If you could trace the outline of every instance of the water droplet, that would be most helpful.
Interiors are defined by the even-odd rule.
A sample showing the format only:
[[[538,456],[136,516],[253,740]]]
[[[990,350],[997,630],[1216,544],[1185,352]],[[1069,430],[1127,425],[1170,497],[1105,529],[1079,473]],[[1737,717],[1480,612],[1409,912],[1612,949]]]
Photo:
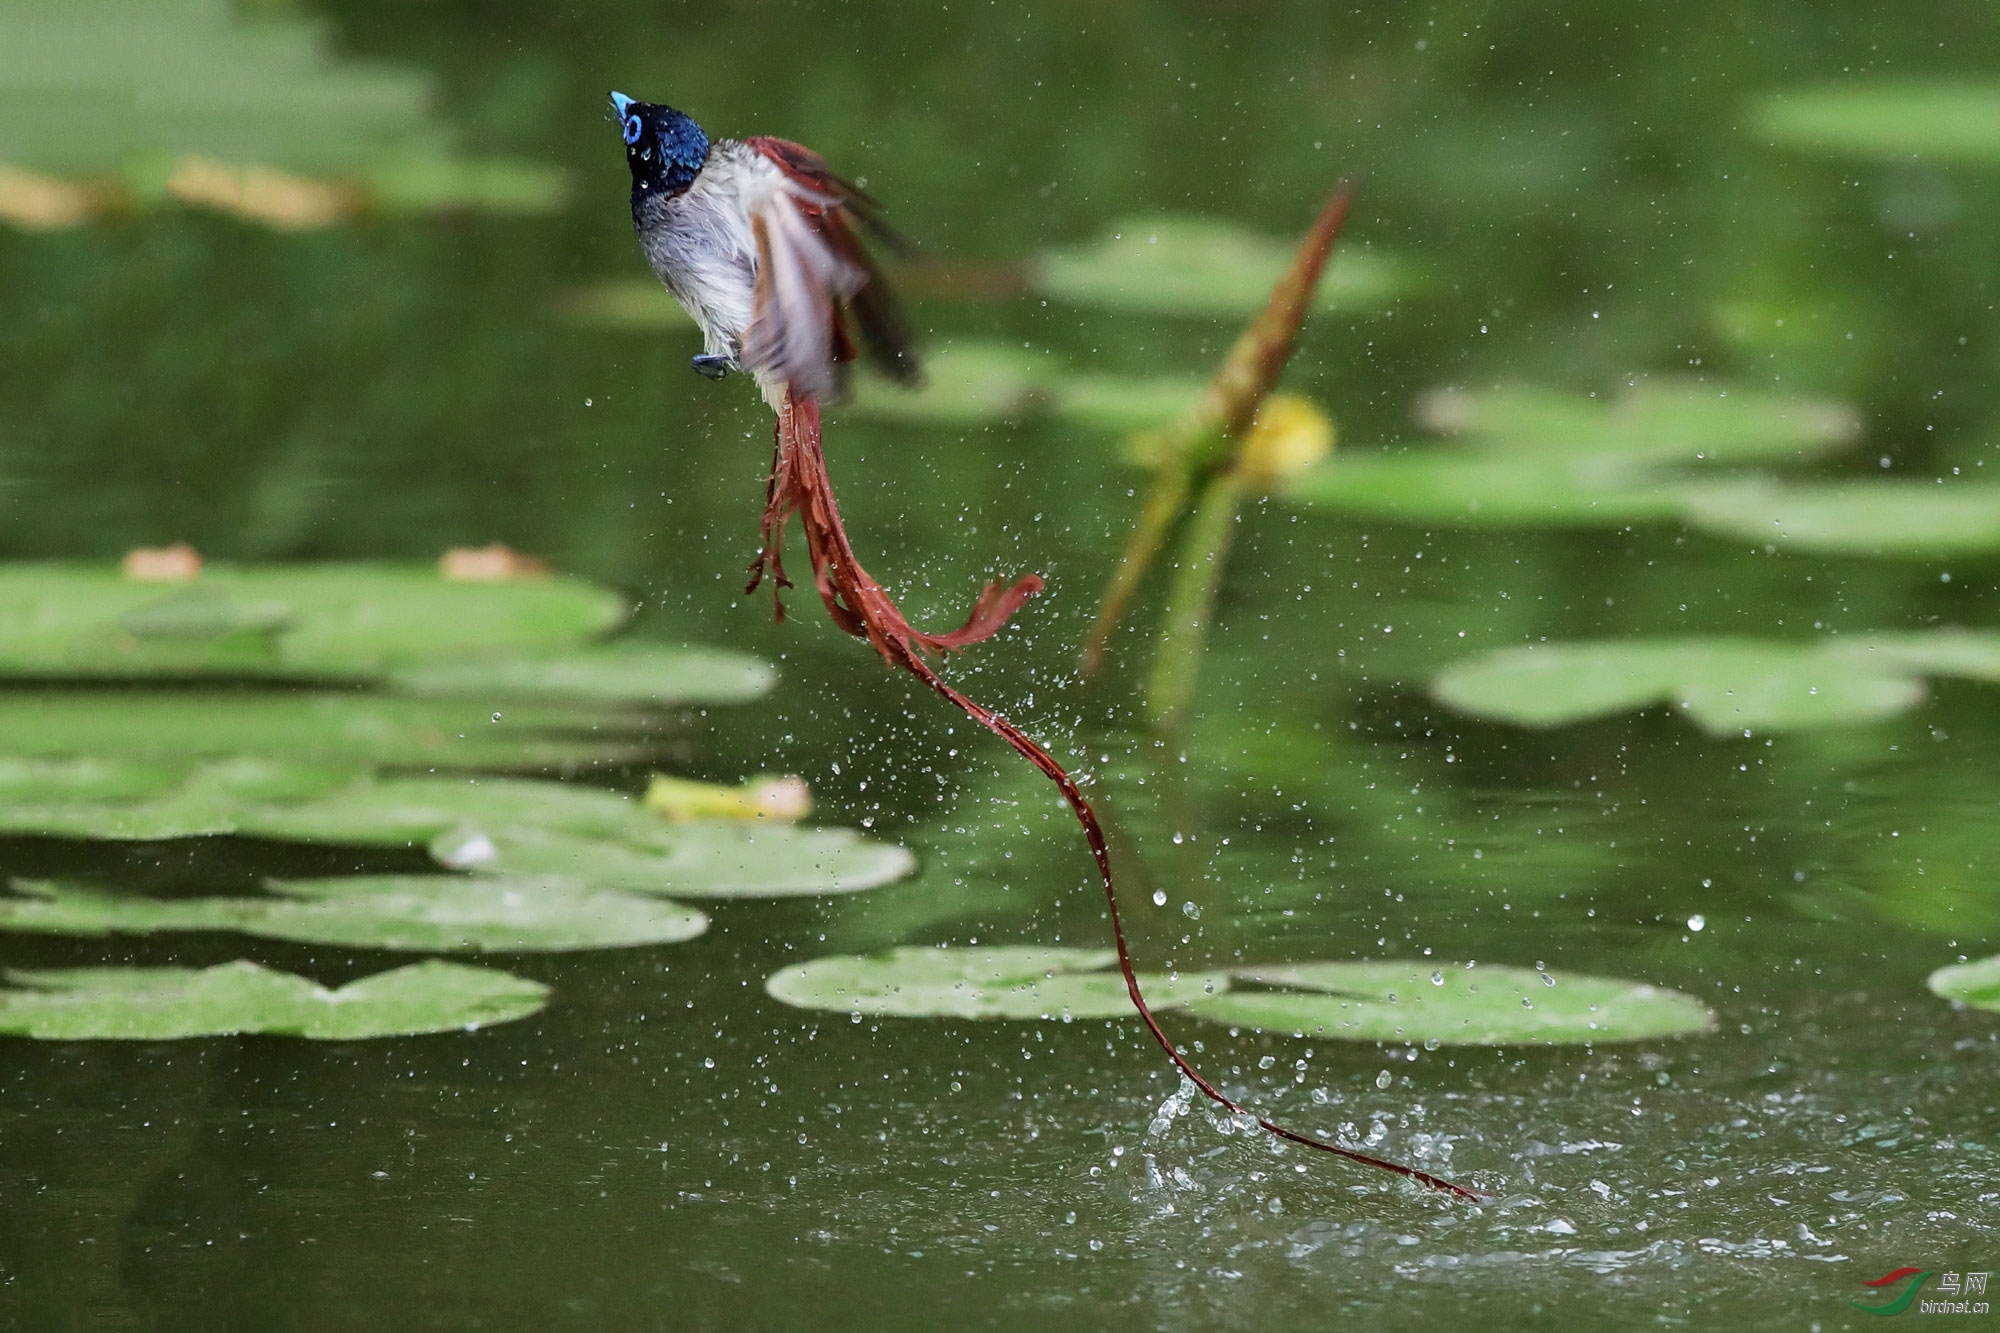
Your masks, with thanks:
[[[1176,845],[1180,845],[1184,843],[1184,835],[1180,832],[1175,832],[1172,837],[1172,842]]]
[[[501,722],[502,714],[497,711],[492,714],[492,721],[495,723]]]
[[[1164,889],[1156,889],[1152,896],[1152,900],[1156,906],[1163,907],[1167,904],[1168,896]]]
[[[1190,900],[1183,903],[1182,908],[1183,915],[1192,920],[1199,920],[1202,911],[1194,901]]]
[[[1434,986],[1442,986],[1444,983],[1444,977],[1441,970],[1434,970],[1431,976],[1431,981]]]
[[[1388,1070],[1384,1069],[1377,1076],[1375,1080],[1375,1086],[1379,1089],[1386,1089],[1390,1087],[1392,1080],[1392,1076]]]
[[[1687,919],[1687,926],[1690,931],[1699,932],[1703,930],[1706,924],[1705,917],[1700,914],[1694,914]]]

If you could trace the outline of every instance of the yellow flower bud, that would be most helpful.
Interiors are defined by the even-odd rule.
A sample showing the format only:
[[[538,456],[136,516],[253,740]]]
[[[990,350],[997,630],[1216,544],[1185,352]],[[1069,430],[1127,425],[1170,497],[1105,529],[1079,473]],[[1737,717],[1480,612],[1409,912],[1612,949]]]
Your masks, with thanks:
[[[1291,479],[1325,458],[1335,445],[1335,426],[1328,416],[1313,402],[1298,395],[1274,394],[1263,401],[1237,450],[1236,471],[1244,483],[1253,488],[1269,488]]]

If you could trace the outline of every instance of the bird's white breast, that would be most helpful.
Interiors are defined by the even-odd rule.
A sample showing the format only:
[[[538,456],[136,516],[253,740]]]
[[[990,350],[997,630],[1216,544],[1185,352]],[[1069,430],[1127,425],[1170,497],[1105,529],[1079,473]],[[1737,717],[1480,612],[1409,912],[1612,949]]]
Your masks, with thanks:
[[[751,215],[782,181],[782,173],[771,163],[738,141],[722,140],[712,145],[707,161],[689,189],[675,197],[650,201],[641,217],[640,238],[649,263],[660,280],[702,328],[706,352],[736,358],[751,321],[758,256]]]

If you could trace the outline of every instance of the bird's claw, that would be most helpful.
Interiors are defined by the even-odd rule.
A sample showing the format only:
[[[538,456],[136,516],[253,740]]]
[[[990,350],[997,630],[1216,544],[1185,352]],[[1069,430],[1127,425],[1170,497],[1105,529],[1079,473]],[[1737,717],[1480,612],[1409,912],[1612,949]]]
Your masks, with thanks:
[[[714,354],[705,354],[692,357],[690,363],[692,369],[705,378],[716,380],[723,378],[730,370],[730,358],[724,355]]]

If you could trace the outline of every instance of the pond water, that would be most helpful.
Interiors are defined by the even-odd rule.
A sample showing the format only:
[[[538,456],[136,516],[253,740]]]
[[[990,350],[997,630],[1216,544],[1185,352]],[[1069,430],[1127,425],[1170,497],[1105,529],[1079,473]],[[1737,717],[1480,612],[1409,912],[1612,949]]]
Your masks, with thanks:
[[[923,249],[906,284],[928,346],[1017,346],[1093,375],[1199,381],[1262,296],[1227,317],[1118,308],[1024,290],[1014,261],[1165,213],[1297,236],[1340,175],[1363,181],[1342,253],[1399,263],[1408,280],[1309,320],[1286,382],[1338,422],[1341,457],[1438,447],[1419,407],[1431,390],[1529,384],[1582,399],[1667,383],[1841,405],[1841,440],[1788,479],[1969,485],[1992,452],[2000,147],[1978,129],[2000,30],[1987,8],[1685,4],[1639,17],[1596,6],[1434,4],[1338,13],[1320,5],[853,6],[395,5],[355,1],[218,9],[222,31],[317,33],[326,68],[408,81],[440,149],[560,171],[568,192],[548,207],[359,215],[296,231],[166,203],[50,230],[0,228],[0,556],[99,561],[182,540],[217,562],[430,561],[495,540],[629,596],[638,640],[735,648],[777,666],[768,698],[683,712],[645,760],[568,767],[569,783],[636,793],[656,766],[713,782],[801,774],[824,822],[910,849],[916,872],[867,894],[701,904],[710,929],[687,942],[497,959],[552,991],[540,1013],[473,1031],[373,1040],[0,1041],[0,1308],[10,1326],[584,1328],[1425,1327],[1468,1316],[1491,1326],[1863,1327],[1888,1271],[2000,1269],[2000,1015],[1934,996],[1931,972],[2000,949],[2000,731],[1992,684],[1942,675],[1866,717],[1704,729],[1660,697],[1542,730],[1446,708],[1427,685],[1448,663],[1502,647],[1676,635],[1814,640],[1994,624],[1994,532],[1914,553],[1794,549],[1681,520],[1479,527],[1256,496],[1240,512],[1186,735],[1156,746],[1136,699],[1159,590],[1142,597],[1104,688],[1080,687],[1073,661],[1146,482],[1111,429],[1055,411],[944,421],[835,410],[826,445],[855,544],[919,623],[950,621],[994,573],[1040,572],[1048,590],[946,674],[1073,761],[1112,817],[1135,956],[1144,970],[1377,957],[1585,973],[1675,988],[1713,1011],[1710,1030],[1671,1040],[1487,1047],[1315,1040],[1162,1016],[1198,1066],[1250,1107],[1486,1191],[1469,1204],[1243,1130],[1195,1105],[1154,1125],[1177,1080],[1137,1020],[901,1018],[790,1009],[763,982],[802,960],[906,945],[1109,944],[1101,896],[1075,824],[1018,757],[830,625],[806,587],[782,625],[742,589],[768,460],[768,415],[745,383],[691,375],[692,330],[646,305],[615,319],[577,296],[641,277],[605,89],[674,101],[716,131],[798,138],[865,182]],[[0,869],[189,895],[243,892],[262,878],[419,871],[422,852],[228,837],[77,843],[9,824]],[[204,933],[0,936],[5,967],[204,966],[242,957],[334,985],[410,962],[410,954]],[[1870,82],[1970,97],[1878,146],[1816,147],[1774,130],[1773,94]],[[1,55],[0,158],[84,180],[126,159],[67,141],[36,161],[53,91],[29,57]],[[308,178],[341,166],[268,125],[300,111],[255,101],[169,150],[266,159]],[[98,36],[122,80],[144,62],[115,23]],[[215,17],[165,0],[145,11],[170,35]]]

